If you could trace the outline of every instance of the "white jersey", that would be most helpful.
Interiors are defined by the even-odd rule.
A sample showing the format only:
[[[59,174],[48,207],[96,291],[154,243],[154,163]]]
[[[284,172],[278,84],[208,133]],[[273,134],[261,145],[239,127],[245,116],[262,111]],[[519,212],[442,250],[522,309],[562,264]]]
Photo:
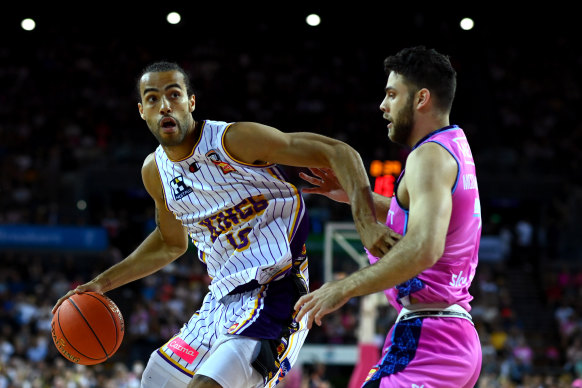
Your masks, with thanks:
[[[155,159],[163,187],[167,207],[186,228],[199,253],[199,257],[206,265],[208,273],[212,280],[210,289],[219,300],[237,287],[249,283],[254,279],[263,284],[279,278],[290,270],[292,263],[291,243],[298,231],[305,214],[304,202],[296,187],[286,181],[280,168],[273,164],[257,165],[246,164],[233,159],[224,148],[223,138],[231,123],[203,120],[199,138],[190,155],[180,160],[170,160],[160,145],[155,152]]]

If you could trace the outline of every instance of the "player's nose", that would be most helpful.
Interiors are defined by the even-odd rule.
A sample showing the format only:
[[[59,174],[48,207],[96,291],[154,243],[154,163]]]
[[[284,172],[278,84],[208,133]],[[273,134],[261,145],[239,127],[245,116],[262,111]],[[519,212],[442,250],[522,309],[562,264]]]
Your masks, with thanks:
[[[384,112],[388,112],[389,110],[387,100],[387,98],[385,97],[380,105],[380,110]]]
[[[165,96],[161,98],[160,109],[160,114],[162,114],[162,115],[170,113],[172,110],[171,106],[168,99]]]

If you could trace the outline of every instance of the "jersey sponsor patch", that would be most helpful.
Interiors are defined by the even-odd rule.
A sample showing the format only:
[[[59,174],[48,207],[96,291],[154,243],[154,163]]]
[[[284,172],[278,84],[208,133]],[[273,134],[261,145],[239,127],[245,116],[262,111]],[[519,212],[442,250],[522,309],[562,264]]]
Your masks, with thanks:
[[[236,169],[226,162],[222,161],[218,153],[214,150],[211,150],[206,153],[206,157],[215,165],[221,170],[223,174],[227,174],[236,171]]]
[[[189,345],[185,341],[178,337],[177,337],[169,342],[168,347],[170,349],[177,355],[183,359],[187,362],[191,364],[195,360],[199,353],[199,352],[194,349]]]
[[[170,181],[170,185],[172,188],[172,192],[175,200],[180,200],[186,196],[193,192],[193,189],[185,184],[182,175],[178,175],[180,176],[175,177]]]

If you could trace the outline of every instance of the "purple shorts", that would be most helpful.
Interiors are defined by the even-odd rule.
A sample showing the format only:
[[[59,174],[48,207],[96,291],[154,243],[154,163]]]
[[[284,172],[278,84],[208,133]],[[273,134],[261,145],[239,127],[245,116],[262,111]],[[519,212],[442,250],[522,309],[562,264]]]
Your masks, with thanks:
[[[426,317],[397,322],[391,329],[387,336],[381,360],[371,371],[363,387],[372,388],[404,387],[409,388],[473,388],[477,382],[481,369],[482,357],[480,341],[476,330],[469,320],[461,318],[449,318]]]

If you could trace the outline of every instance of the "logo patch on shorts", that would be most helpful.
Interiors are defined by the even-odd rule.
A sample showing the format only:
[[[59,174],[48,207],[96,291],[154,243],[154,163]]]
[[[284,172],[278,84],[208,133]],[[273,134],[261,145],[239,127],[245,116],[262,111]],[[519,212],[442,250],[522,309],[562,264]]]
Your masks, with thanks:
[[[291,369],[291,365],[287,357],[283,361],[281,361],[280,367],[280,371],[276,385],[277,384],[284,379],[284,377],[289,373]]]
[[[171,350],[177,355],[186,361],[186,362],[191,363],[195,360],[199,353],[199,352],[194,349],[184,341],[180,338],[175,338],[169,342],[168,347]]]
[[[365,382],[369,381],[371,378],[376,372],[379,368],[380,367],[375,367],[371,369],[368,374],[365,380]]]

